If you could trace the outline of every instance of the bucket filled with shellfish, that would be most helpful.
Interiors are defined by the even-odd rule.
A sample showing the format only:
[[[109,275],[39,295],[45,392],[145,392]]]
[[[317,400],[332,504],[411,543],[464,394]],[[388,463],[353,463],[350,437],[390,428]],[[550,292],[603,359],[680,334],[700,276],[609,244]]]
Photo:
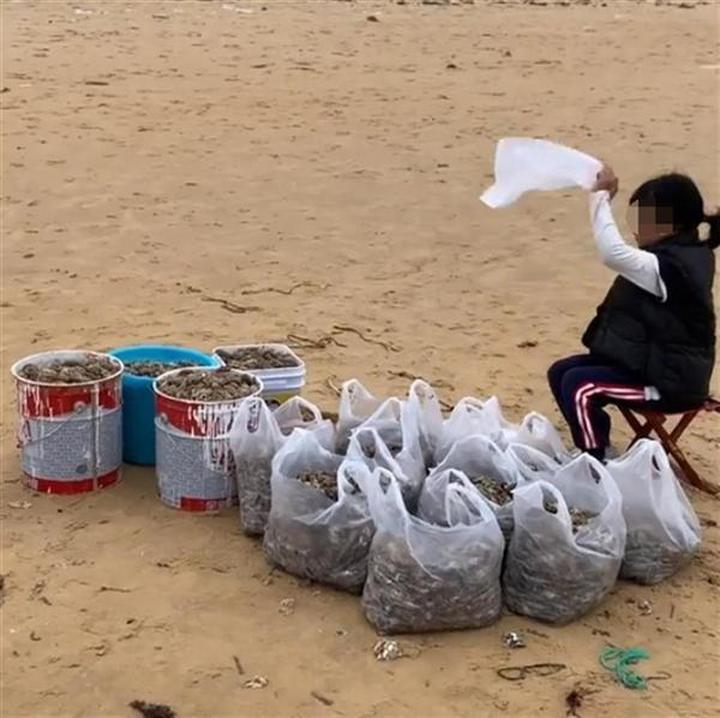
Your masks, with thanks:
[[[228,437],[234,419],[243,400],[261,394],[263,386],[258,378],[250,374],[225,367],[193,367],[170,371],[157,378],[154,383],[156,402],[156,470],[160,499],[168,505],[185,511],[216,512],[232,504],[237,496],[234,465]]]
[[[300,357],[285,344],[263,344],[232,345],[216,347],[212,354],[227,367],[250,373],[259,378],[263,385],[262,397],[271,408],[275,408],[292,397],[301,394],[306,380],[306,366]]]
[[[19,423],[18,444],[21,451],[21,462],[26,484],[32,489],[45,493],[68,494],[85,492],[109,486],[120,478],[122,458],[122,395],[121,388],[122,362],[106,354],[89,351],[68,351],[48,352],[27,357],[15,363],[11,369],[16,385]]]

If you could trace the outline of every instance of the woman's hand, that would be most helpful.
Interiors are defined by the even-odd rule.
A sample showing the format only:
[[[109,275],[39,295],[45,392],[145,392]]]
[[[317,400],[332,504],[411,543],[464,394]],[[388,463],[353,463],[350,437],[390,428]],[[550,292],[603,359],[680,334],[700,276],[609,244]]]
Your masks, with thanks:
[[[608,191],[611,200],[618,191],[619,181],[612,168],[608,165],[603,165],[602,169],[598,173],[596,177],[596,182],[592,191]]]

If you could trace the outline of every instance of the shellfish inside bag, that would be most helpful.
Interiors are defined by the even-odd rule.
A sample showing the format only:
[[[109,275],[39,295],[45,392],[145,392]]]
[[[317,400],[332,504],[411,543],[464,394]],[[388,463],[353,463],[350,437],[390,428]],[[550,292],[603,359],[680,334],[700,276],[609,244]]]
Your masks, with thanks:
[[[506,604],[511,611],[552,623],[566,623],[578,618],[599,605],[615,584],[625,549],[626,530],[620,493],[615,483],[601,463],[586,454],[560,468],[550,481],[539,480],[518,488],[514,495],[514,531],[506,555],[503,583]],[[569,507],[593,516],[574,531]]]
[[[316,406],[299,397],[293,397],[274,411],[261,399],[256,397],[245,400],[241,405],[230,434],[230,443],[235,465],[235,473],[239,502],[240,523],[244,532],[249,535],[261,535],[264,530],[271,503],[271,486],[272,460],[287,438],[287,434],[302,425],[315,436],[324,448],[332,451],[335,433],[333,423],[323,419]]]
[[[323,445],[330,450],[334,449],[335,439],[335,428],[332,421],[323,418],[322,413],[317,406],[301,396],[293,396],[274,410],[273,415],[282,433],[287,436],[296,428],[312,430]]]
[[[351,432],[376,411],[383,401],[372,394],[356,379],[352,379],[343,383],[339,403],[337,433],[337,449],[339,453],[345,453],[347,449]]]
[[[432,386],[423,380],[418,379],[413,382],[409,390],[407,402],[418,423],[419,441],[425,462],[428,467],[433,465],[435,452],[439,443],[443,425],[443,417],[439,400]]]
[[[457,484],[450,484],[446,493],[442,525],[427,522],[410,514],[406,507],[396,478],[382,468],[373,473],[367,497],[376,529],[371,547],[362,602],[367,619],[381,633],[421,632],[487,626],[498,619],[502,608],[500,577],[504,541],[494,513],[478,493]]]
[[[313,433],[297,428],[273,459],[271,509],[264,535],[264,552],[270,561],[292,574],[354,592],[359,592],[365,580],[369,547],[374,530],[365,494],[365,487],[369,481],[370,473],[364,463],[347,461],[324,448]],[[301,482],[297,477],[310,472],[335,474],[337,478],[337,499],[333,500],[322,490]]]
[[[286,440],[273,413],[264,400],[257,398],[250,398],[242,402],[236,416],[230,435],[230,445],[234,460],[239,504],[239,516],[242,529],[247,535],[260,535],[264,531],[271,504],[271,489],[272,459]]]
[[[506,486],[511,490],[524,483],[524,479],[514,463],[489,437],[474,435],[458,441],[452,448],[445,458],[427,477],[421,490],[418,508],[419,516],[426,520],[436,522],[440,521],[444,511],[444,499],[448,485],[460,472],[473,490],[477,490],[472,479],[484,478]],[[513,524],[513,514],[512,499],[504,504],[495,503],[487,496],[483,496],[495,513],[506,540],[511,536]]]
[[[416,476],[412,480],[405,474],[404,470],[388,448],[376,429],[369,427],[361,427],[353,432],[346,456],[348,460],[359,461],[365,464],[371,472],[378,468],[383,468],[394,475],[398,481],[404,500],[411,510],[415,507],[422,483],[422,477]]]
[[[615,480],[623,499],[623,512],[627,526],[627,540],[625,554],[620,573],[621,577],[645,584],[655,584],[671,576],[688,563],[700,546],[701,538],[700,523],[671,466],[666,453],[658,442],[641,439],[623,456],[608,463],[607,468]]]
[[[505,452],[509,460],[515,465],[522,476],[526,481],[545,480],[552,480],[563,465],[539,449],[523,444],[512,443],[507,448]]]
[[[405,492],[411,499],[416,501],[421,486],[426,474],[426,469],[421,448],[417,407],[396,398],[391,398],[384,401],[374,413],[360,425],[356,431],[367,429],[374,429],[382,440],[411,486]]]

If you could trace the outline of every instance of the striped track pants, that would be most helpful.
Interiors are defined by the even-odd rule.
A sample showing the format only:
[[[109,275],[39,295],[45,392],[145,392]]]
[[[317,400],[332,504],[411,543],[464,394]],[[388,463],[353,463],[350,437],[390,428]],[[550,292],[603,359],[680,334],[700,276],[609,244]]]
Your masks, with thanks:
[[[578,448],[603,458],[610,441],[610,417],[603,408],[609,404],[627,403],[649,407],[654,403],[646,401],[646,388],[633,380],[624,369],[601,364],[599,358],[588,355],[576,355],[557,361],[548,369],[548,380],[555,399],[572,432],[574,443]]]

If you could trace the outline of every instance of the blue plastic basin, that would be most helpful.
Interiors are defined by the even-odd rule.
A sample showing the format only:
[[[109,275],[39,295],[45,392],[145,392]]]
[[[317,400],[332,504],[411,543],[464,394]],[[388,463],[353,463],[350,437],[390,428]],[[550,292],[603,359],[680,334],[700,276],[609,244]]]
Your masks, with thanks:
[[[141,377],[125,373],[122,379],[123,405],[123,460],[128,463],[147,465],[155,465],[155,402],[153,390],[153,377]],[[218,366],[222,363],[217,358],[194,349],[164,345],[136,345],[113,350],[109,353],[125,363],[136,361],[191,362],[196,366]]]

